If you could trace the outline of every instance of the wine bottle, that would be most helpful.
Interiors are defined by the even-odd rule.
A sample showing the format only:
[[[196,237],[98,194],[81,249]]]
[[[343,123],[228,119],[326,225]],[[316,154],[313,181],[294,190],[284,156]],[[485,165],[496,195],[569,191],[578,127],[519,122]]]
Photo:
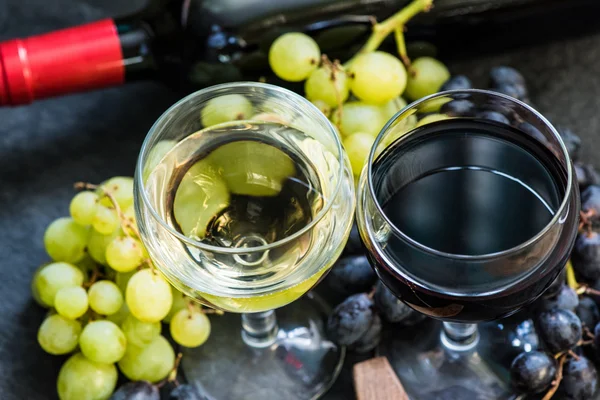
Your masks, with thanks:
[[[314,37],[324,53],[333,59],[346,60],[358,50],[371,30],[373,19],[381,20],[403,7],[409,0],[173,0],[152,0],[142,11],[123,18],[107,19],[24,39],[16,39],[0,43],[0,106],[26,104],[38,99],[118,85],[141,79],[160,80],[175,88],[188,92],[217,83],[239,80],[255,80],[265,76],[267,81],[299,90],[302,85],[283,82],[272,75],[268,66],[268,49],[274,38],[288,31],[302,31]],[[533,10],[546,10],[550,4],[561,4],[560,14],[565,16],[564,8],[580,4],[590,7],[589,0],[574,0],[570,3],[559,0],[477,0],[477,8],[472,0],[435,0],[433,12],[417,16],[417,26],[410,29],[408,37],[424,38],[435,42],[447,52],[464,51],[464,44],[476,37],[484,44],[490,35],[475,34],[475,25],[485,26],[496,37],[499,27],[510,26],[518,43],[524,42],[518,26],[535,26],[521,21],[508,26],[505,21],[513,16],[526,13],[538,16]],[[544,30],[536,29],[542,38],[547,37]],[[501,43],[511,43],[503,33]]]

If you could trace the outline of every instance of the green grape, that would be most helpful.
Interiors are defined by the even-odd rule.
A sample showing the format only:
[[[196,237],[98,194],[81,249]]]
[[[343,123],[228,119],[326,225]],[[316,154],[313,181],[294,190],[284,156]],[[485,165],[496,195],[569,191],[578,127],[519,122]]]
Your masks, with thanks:
[[[156,142],[149,152],[146,159],[143,169],[142,177],[144,184],[147,180],[147,179],[156,166],[157,166],[165,155],[170,150],[176,145],[176,141],[172,140],[164,140]]]
[[[328,104],[321,100],[313,100],[312,103],[328,118],[330,117],[332,109]]]
[[[116,211],[114,208],[110,208],[104,205],[98,204],[97,211],[92,221],[92,226],[94,230],[101,234],[105,235],[109,235],[113,233],[118,229],[120,225],[120,221]]]
[[[248,120],[254,113],[253,105],[247,98],[239,94],[231,94],[217,97],[208,101],[206,105],[201,111],[201,121],[205,128],[222,123],[240,120]]]
[[[189,300],[184,294],[176,289],[171,285],[172,296],[173,300],[171,308],[168,314],[163,318],[163,322],[170,323],[174,315],[180,310],[186,308]]]
[[[89,305],[92,310],[102,315],[110,315],[119,311],[123,303],[123,297],[121,291],[115,283],[107,280],[103,280],[93,283],[88,291]]]
[[[417,122],[416,127],[418,127],[431,123],[451,118],[444,114],[431,114],[424,117],[420,120]]]
[[[88,191],[84,191],[75,195],[71,201],[69,209],[71,216],[75,222],[83,226],[86,226],[91,224],[96,211],[98,200],[98,196],[96,193]]]
[[[191,312],[186,309],[182,309],[174,315],[170,323],[170,332],[174,341],[183,346],[191,348],[197,347],[205,343],[209,336],[211,328],[210,321],[206,315],[200,312]]]
[[[343,144],[351,164],[353,173],[356,176],[360,176],[364,165],[367,160],[375,138],[369,134],[358,132],[344,138]]]
[[[144,255],[141,243],[132,237],[115,237],[109,244],[106,249],[106,261],[111,268],[118,272],[128,272],[133,270],[142,263]]]
[[[340,104],[346,101],[349,95],[349,84],[346,73],[341,70],[333,70],[327,67],[323,67],[317,69],[311,73],[304,86],[306,97],[313,102],[319,100],[331,107],[336,107]]]
[[[116,273],[115,280],[116,285],[118,286],[122,293],[126,292],[127,285],[130,279],[137,271],[138,270],[132,270],[134,271],[124,272],[126,273],[118,272]]]
[[[133,204],[133,177],[125,177],[117,176],[109,179],[101,184],[97,191],[100,198],[100,203],[107,207],[114,207],[111,201],[107,196],[103,196],[103,194],[108,193],[114,198],[121,209],[123,210]]]
[[[39,328],[37,337],[39,343],[43,350],[50,354],[57,355],[67,354],[72,351],[77,347],[78,341],[81,331],[81,326],[80,322],[66,318],[58,314],[54,314],[45,319]]]
[[[131,236],[137,236],[137,222],[135,214],[135,209],[133,205],[131,205],[123,212],[123,216],[124,220],[122,225],[123,231],[127,234]],[[132,225],[127,227],[127,224]]]
[[[106,320],[110,321],[114,323],[120,327],[125,320],[130,314],[126,302],[123,302],[123,304],[117,313],[112,314],[106,317]]]
[[[42,302],[49,306],[53,306],[56,294],[61,289],[66,287],[81,286],[83,283],[83,273],[76,267],[70,264],[62,262],[57,262],[46,265],[39,271],[35,280],[35,286]]]
[[[226,185],[224,181],[219,175],[216,169],[205,158],[194,164],[184,175],[176,191],[173,207],[174,215],[183,233],[188,236],[200,239],[204,238],[208,224],[215,215],[224,209],[229,206],[230,196]]]
[[[39,273],[44,267],[48,265],[48,263],[47,263],[38,267],[34,273],[32,278],[30,287],[33,299],[41,306],[47,308],[49,308],[53,306],[53,304],[48,304],[42,301],[38,288],[38,284],[37,282],[39,277]]]
[[[115,230],[112,234],[106,235],[100,233],[93,229],[92,230],[88,239],[87,246],[88,252],[92,259],[98,263],[103,265],[107,265],[106,259],[105,255],[107,246],[111,243],[114,238],[118,236],[118,230]]]
[[[54,261],[63,261],[71,263],[75,263],[83,258],[85,254],[85,249],[89,233],[88,229],[76,223],[72,218],[64,217],[56,220],[51,223],[46,230],[44,236],[44,245],[47,252]]]
[[[344,104],[342,116],[340,121],[337,120],[338,116],[337,112],[333,112],[333,117],[334,123],[339,124],[340,130],[343,136],[348,136],[354,133],[359,132],[367,133],[375,137],[387,121],[384,117],[380,107],[360,102],[349,102]]]
[[[405,68],[399,59],[387,53],[379,51],[360,54],[352,62],[349,69],[350,81],[350,89],[359,99],[368,103],[381,104],[385,103],[401,95],[405,89],[407,84],[407,74]]]
[[[82,353],[90,360],[101,363],[110,364],[117,362],[122,358],[126,350],[127,341],[125,335],[117,325],[110,321],[106,320],[97,320],[88,323],[82,331],[79,339],[79,343]]]
[[[131,314],[138,319],[145,322],[158,322],[164,318],[168,313],[172,304],[172,295],[169,283],[159,274],[149,269],[144,269],[134,274],[130,279],[127,285],[126,292],[126,301]]]
[[[381,108],[383,115],[386,120],[390,120],[396,113],[402,109],[407,106],[407,102],[401,97],[397,97],[382,105]]]
[[[118,375],[117,369],[114,365],[110,364],[97,363],[89,360],[81,353],[77,353],[72,356],[64,363],[59,372],[57,385],[58,395],[60,400],[107,400],[111,395],[116,387]]]
[[[130,315],[126,317],[121,326],[127,340],[128,345],[132,345],[142,347],[149,344],[160,335],[161,330],[161,326],[160,322],[143,322]]]
[[[164,379],[174,367],[175,358],[175,354],[169,342],[162,336],[158,336],[148,345],[144,347],[128,346],[127,350],[125,354],[118,364],[121,371],[129,380],[145,380],[154,383]]]
[[[285,181],[296,173],[294,163],[290,157],[280,150],[267,144],[254,141],[237,141],[221,146],[209,154],[208,159],[217,169],[226,182],[229,192],[240,195],[257,196],[275,196],[280,192]]]
[[[307,79],[309,75],[318,65],[320,60],[321,54],[318,44],[310,37],[302,33],[295,32],[283,34],[274,41],[269,50],[269,64],[274,73],[281,79],[292,82],[298,82]]]
[[[56,311],[63,317],[71,319],[77,319],[86,313],[89,305],[87,292],[81,287],[77,286],[61,288],[56,294],[54,304]]]
[[[444,64],[434,58],[428,57],[421,57],[413,61],[411,67],[412,72],[408,78],[405,95],[411,100],[416,100],[434,93],[438,92],[443,84],[450,78],[450,73]]]

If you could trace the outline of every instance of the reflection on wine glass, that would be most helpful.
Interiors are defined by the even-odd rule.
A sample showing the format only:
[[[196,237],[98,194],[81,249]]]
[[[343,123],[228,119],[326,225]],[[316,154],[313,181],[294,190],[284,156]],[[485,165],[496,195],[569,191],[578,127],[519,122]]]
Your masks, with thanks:
[[[338,375],[345,351],[326,339],[323,333],[324,305],[314,296],[299,298],[320,281],[340,254],[350,232],[354,211],[354,191],[351,169],[334,128],[321,112],[301,96],[274,86],[255,83],[235,83],[208,88],[185,98],[165,112],[148,134],[140,154],[135,176],[135,206],[142,239],[157,267],[175,287],[203,304],[229,312],[241,313],[242,330],[240,336],[239,313],[211,319],[214,325],[209,340],[199,348],[185,351],[183,362],[185,377],[199,385],[215,399],[285,398],[290,399],[313,399],[325,392]],[[273,310],[290,304],[282,312],[278,321]]]
[[[443,328],[440,335],[421,335],[403,340],[393,340],[383,347],[412,398],[433,398],[447,390],[466,398],[498,399],[508,396],[508,389],[482,356],[476,322],[496,319],[513,314],[537,298],[552,282],[564,267],[576,236],[579,213],[579,195],[571,163],[565,147],[557,132],[544,117],[527,105],[502,94],[479,90],[442,92],[417,101],[398,113],[384,128],[376,140],[358,186],[357,223],[372,264],[382,281],[406,304],[418,311],[443,322]],[[430,112],[451,101],[462,102],[464,113],[441,114],[429,117],[415,127],[406,126],[408,118],[416,113]],[[432,321],[427,328],[430,333],[439,326]],[[524,123],[531,124],[527,131],[516,128]],[[497,114],[483,111],[501,112],[508,118],[496,118]],[[480,118],[476,115],[493,115],[495,120]],[[459,109],[445,106],[440,109]]]

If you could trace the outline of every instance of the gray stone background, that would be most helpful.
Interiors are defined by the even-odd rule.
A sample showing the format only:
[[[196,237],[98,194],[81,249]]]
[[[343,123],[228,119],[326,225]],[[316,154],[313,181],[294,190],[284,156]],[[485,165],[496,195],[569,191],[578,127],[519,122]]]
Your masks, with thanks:
[[[81,180],[98,182],[115,175],[131,175],[139,148],[148,129],[158,116],[177,99],[177,95],[157,83],[147,82],[80,95],[37,102],[30,106],[0,110],[0,399],[5,400],[56,399],[55,384],[58,370],[64,358],[47,355],[38,347],[36,333],[45,313],[30,298],[30,278],[36,267],[47,260],[42,241],[43,230],[53,219],[68,214],[68,203],[73,194],[72,183]],[[449,64],[452,73],[466,73],[479,85],[484,85],[489,67],[500,64],[511,65],[520,69],[528,80],[532,98],[538,109],[556,123],[570,127],[584,139],[583,160],[600,166],[597,159],[600,154],[600,34],[589,34],[584,36],[539,43],[490,55],[454,59]],[[0,40],[44,32],[136,9],[142,0],[123,2],[119,0],[0,0]],[[352,399],[351,380],[348,367],[327,399]]]

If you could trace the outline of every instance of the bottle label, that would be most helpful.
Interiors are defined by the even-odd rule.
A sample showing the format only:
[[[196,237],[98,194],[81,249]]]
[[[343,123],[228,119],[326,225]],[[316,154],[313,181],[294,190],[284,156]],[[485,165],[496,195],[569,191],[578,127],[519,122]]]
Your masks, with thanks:
[[[75,92],[90,90],[124,83],[125,73],[121,44],[115,24],[112,18],[100,21],[37,36],[0,43],[0,105],[10,105],[27,104],[37,99]]]

